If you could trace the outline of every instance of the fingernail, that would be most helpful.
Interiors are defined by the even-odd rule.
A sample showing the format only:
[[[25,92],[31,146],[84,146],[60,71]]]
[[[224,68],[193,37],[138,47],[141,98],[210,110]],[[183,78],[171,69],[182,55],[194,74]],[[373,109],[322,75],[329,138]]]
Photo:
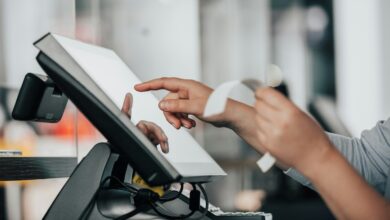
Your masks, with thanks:
[[[162,143],[160,144],[162,152],[165,153],[166,153],[166,143]]]
[[[163,101],[161,103],[160,101],[159,107],[164,110],[165,108],[166,110],[167,104],[167,103]]]
[[[179,129],[180,128],[180,124],[179,126],[177,126],[173,123],[171,123],[174,128]]]
[[[166,149],[165,147],[165,153],[169,153],[169,145],[167,141],[165,144]]]

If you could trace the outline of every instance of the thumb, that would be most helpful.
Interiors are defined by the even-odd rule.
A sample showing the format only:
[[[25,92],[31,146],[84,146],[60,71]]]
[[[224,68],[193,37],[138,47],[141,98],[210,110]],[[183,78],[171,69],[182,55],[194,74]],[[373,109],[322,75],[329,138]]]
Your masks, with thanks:
[[[133,98],[131,93],[127,93],[125,96],[125,97],[122,107],[121,111],[127,115],[127,118],[128,116],[131,120],[132,108],[133,102]]]
[[[166,99],[168,100],[164,100],[159,103],[159,106],[162,111],[168,112],[179,113],[183,113],[195,115],[199,115],[203,114],[205,103],[206,100],[202,99],[191,99],[193,100],[185,99]]]

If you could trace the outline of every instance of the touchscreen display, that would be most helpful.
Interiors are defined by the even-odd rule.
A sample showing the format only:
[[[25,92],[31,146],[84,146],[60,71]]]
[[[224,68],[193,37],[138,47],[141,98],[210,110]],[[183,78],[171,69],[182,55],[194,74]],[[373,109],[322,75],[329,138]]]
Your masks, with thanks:
[[[131,93],[133,97],[132,117],[131,120],[135,125],[141,120],[151,121],[160,126],[164,131],[168,138],[169,146],[169,153],[162,153],[160,146],[158,146],[160,153],[183,175],[225,175],[224,171],[218,165],[184,128],[178,130],[166,121],[162,112],[158,107],[158,101],[152,93],[148,92],[141,93],[134,90],[134,85],[141,82],[139,79],[119,57],[111,50],[96,46],[84,43],[57,35],[53,35],[57,40],[69,54],[101,89],[115,104],[118,109],[122,108],[126,94]]]

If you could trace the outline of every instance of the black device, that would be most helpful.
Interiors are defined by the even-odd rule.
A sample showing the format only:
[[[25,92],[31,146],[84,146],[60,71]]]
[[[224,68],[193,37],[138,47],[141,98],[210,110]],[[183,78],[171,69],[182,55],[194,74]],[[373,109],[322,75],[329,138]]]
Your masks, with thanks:
[[[58,89],[58,88],[51,79],[44,75],[35,74],[31,73],[27,73],[25,77],[17,98],[15,105],[12,112],[12,117],[17,120],[30,121],[48,122],[53,123],[58,122],[62,118],[68,99],[62,91]]]
[[[112,145],[114,151],[124,156],[130,164],[140,175],[140,176],[150,184],[156,186],[171,183],[179,180],[181,175],[165,160],[150,142],[130,121],[125,115],[121,115],[120,110],[115,114],[116,110],[109,109],[110,105],[106,105],[102,103],[89,91],[79,82],[75,79],[61,67],[40,51],[37,57],[37,61],[50,78],[54,80],[56,84],[72,101],[78,108],[89,120],[107,139]],[[149,148],[156,153],[152,156],[150,151],[146,151],[145,148]],[[142,145],[146,147],[130,147]]]
[[[131,202],[131,198],[138,199],[131,193],[115,187],[115,182],[111,181],[104,183],[106,179],[112,176],[124,183],[127,170],[129,164],[151,185],[161,185],[178,181],[195,182],[203,182],[211,180],[211,176],[182,177],[171,165],[155,148],[150,142],[131,122],[120,110],[115,108],[111,100],[103,94],[101,90],[90,79],[80,82],[44,53],[40,52],[37,57],[37,61],[42,68],[55,83],[62,92],[64,92],[106,138],[110,143],[97,144],[79,164],[54,201],[45,215],[44,219],[107,219],[116,218],[137,211],[146,212],[158,205],[158,203],[144,205]],[[175,209],[174,216],[181,216],[191,215],[198,216],[203,214],[192,210],[187,213],[178,213]],[[101,191],[102,183],[109,185],[107,189]],[[100,95],[100,99],[95,97]]]
[[[109,63],[109,59],[115,57],[113,66],[107,69],[107,77],[116,77],[108,72],[112,69],[119,68],[127,68],[118,57],[107,49],[87,44],[57,35],[49,33],[33,44],[41,51],[37,56],[37,60],[39,64],[46,73],[67,96],[89,120],[106,138],[112,145],[114,151],[122,155],[147,183],[152,186],[168,184],[174,182],[190,182],[195,183],[204,182],[208,182],[225,175],[225,173],[211,157],[206,157],[207,162],[202,161],[195,163],[179,163],[173,164],[167,158],[163,156],[149,140],[118,107],[110,96],[100,87],[92,76],[88,74],[94,66],[92,62],[101,62],[95,65],[101,68],[108,68],[100,63]],[[90,57],[85,58],[81,55],[86,51]],[[101,55],[105,54],[101,59],[93,60],[93,58]],[[198,151],[204,151],[200,146]],[[91,71],[100,72],[95,69]]]
[[[99,143],[93,147],[86,157],[81,161],[54,201],[43,218],[47,220],[88,219],[98,220],[121,219],[128,219],[120,217],[139,209],[141,216],[135,216],[141,219],[154,219],[157,214],[150,206],[137,205],[137,195],[132,192],[116,186],[117,182],[110,178],[113,174],[119,180],[125,176],[126,165],[122,163],[120,156],[118,154],[111,151],[112,147],[107,143]],[[192,213],[191,218],[185,218],[175,217],[169,218],[163,217],[163,219],[178,219],[227,220],[233,219],[248,220],[267,220],[272,218],[267,218],[271,214],[261,213],[224,212],[215,206],[211,209],[207,208],[203,205],[199,206],[198,202],[192,203],[191,198],[174,191],[170,191],[163,196],[166,198],[174,198],[176,199],[160,200],[155,202],[155,207],[161,212],[176,216],[184,216]],[[195,211],[191,210],[192,206],[197,206]],[[198,195],[193,200],[199,200]],[[202,193],[206,195],[204,189],[202,189]],[[134,216],[128,216],[129,218]]]
[[[69,179],[61,190],[45,215],[43,219],[107,219],[131,217],[147,212],[153,216],[157,214],[153,209],[158,210],[162,205],[162,201],[171,201],[171,199],[165,200],[152,191],[147,189],[138,189],[134,186],[130,185],[126,185],[125,178],[129,179],[128,162],[117,153],[112,151],[112,145],[105,143],[101,143],[96,145],[80,163],[73,172]],[[44,94],[52,94],[55,87],[59,95],[66,98],[49,77],[42,75],[27,73],[22,88],[18,95],[18,104],[14,106],[13,111],[19,113],[16,119],[26,121],[55,122],[51,120],[36,118],[35,109],[49,109],[56,115],[62,115],[64,108],[49,108],[52,103],[47,101],[49,96]],[[189,212],[191,216],[203,215],[197,210]],[[133,191],[124,190],[131,187]],[[22,106],[27,110],[21,111]]]

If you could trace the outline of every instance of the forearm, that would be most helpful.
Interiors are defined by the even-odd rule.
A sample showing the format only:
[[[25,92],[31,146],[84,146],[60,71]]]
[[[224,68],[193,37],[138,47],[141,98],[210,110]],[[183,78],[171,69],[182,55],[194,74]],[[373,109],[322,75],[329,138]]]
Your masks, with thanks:
[[[380,129],[382,124],[378,124],[376,127],[368,131],[363,132],[361,138],[352,138],[330,133],[326,133],[333,145],[348,162],[363,178],[369,185],[375,188],[380,194],[384,195],[388,169],[389,152],[387,150],[388,148],[386,139],[381,134],[386,134],[386,130]],[[308,179],[295,169],[290,169],[285,173],[304,185],[314,189],[314,187]]]
[[[330,152],[323,156],[324,160],[318,160],[317,165],[314,166],[298,168],[303,174],[309,178],[328,205],[339,219],[389,219],[389,204],[374,190],[366,183],[343,157],[338,151],[333,148]]]

